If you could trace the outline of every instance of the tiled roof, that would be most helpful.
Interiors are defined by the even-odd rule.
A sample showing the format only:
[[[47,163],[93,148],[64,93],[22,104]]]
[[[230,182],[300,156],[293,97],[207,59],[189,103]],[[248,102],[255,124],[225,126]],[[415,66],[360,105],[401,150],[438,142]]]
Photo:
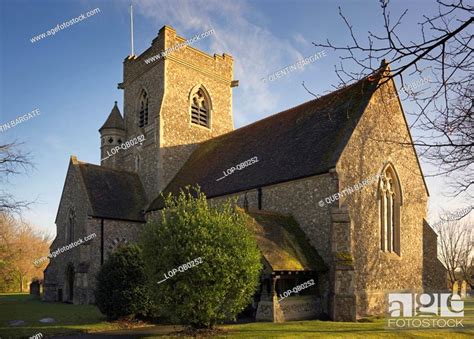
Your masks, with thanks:
[[[326,271],[327,267],[318,253],[311,245],[308,239],[295,220],[291,217],[273,213],[258,211],[260,212],[246,212],[251,217],[247,223],[249,228],[254,234],[259,248],[263,256],[271,267],[273,271]]]
[[[193,153],[185,164],[162,193],[176,193],[186,185],[198,185],[208,198],[224,195],[328,172],[336,163],[355,128],[377,86],[379,76],[371,76],[324,96],[266,118],[213,139],[203,142]],[[226,170],[256,156],[259,161],[220,180]],[[148,210],[163,209],[163,200],[158,196],[150,205]]]
[[[103,125],[99,130],[99,132],[103,130],[104,129],[120,129],[124,130],[125,129],[124,125],[124,121],[122,116],[117,105],[117,101],[116,100],[113,108],[106,121]]]
[[[144,217],[142,211],[146,203],[146,199],[145,192],[138,175],[136,173],[116,170],[101,166],[85,163],[79,163],[78,166],[84,182],[92,210],[92,216],[97,217],[113,219],[117,219],[144,222]]]

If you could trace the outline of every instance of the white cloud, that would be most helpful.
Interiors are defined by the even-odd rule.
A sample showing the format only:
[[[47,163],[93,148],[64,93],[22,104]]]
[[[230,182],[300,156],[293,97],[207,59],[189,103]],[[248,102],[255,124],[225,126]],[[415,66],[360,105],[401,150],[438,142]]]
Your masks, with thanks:
[[[311,43],[307,41],[301,33],[297,33],[293,35],[293,39],[294,39],[296,43],[307,46],[311,44]]]
[[[262,83],[261,78],[282,68],[286,67],[286,65],[303,57],[289,42],[274,35],[264,25],[253,19],[261,14],[246,2],[240,2],[220,0],[193,1],[167,0],[157,2],[152,0],[137,0],[137,13],[157,21],[159,28],[165,24],[174,27],[179,35],[188,38],[214,27],[215,33],[202,41],[209,39],[208,43],[211,51],[219,54],[226,52],[234,57],[234,78],[239,80],[239,87],[234,90],[234,114],[236,125],[253,121],[263,113],[271,111],[277,107],[275,93],[270,92],[267,84]]]

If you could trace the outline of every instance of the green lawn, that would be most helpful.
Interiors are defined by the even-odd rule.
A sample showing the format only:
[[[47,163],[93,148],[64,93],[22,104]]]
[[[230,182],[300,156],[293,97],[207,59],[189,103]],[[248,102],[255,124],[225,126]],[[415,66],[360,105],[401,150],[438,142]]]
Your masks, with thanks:
[[[385,319],[379,319],[373,322],[358,323],[319,321],[300,321],[281,324],[261,323],[256,323],[226,326],[222,327],[229,330],[228,336],[234,338],[267,338],[271,337],[286,338],[302,337],[311,338],[474,338],[474,329],[472,323],[469,330],[465,328],[461,330],[452,331],[446,330],[394,330],[385,328]]]
[[[116,329],[118,325],[107,322],[95,306],[87,305],[74,305],[59,303],[46,303],[42,302],[38,299],[31,298],[28,294],[0,294],[0,337],[19,337],[32,336],[37,333],[48,334],[58,334],[76,332],[85,332]],[[7,322],[12,320],[24,320],[27,325],[16,327],[9,327]],[[57,322],[53,324],[42,324],[38,320],[47,317],[54,318]]]
[[[242,338],[268,338],[272,337],[285,338],[303,337],[310,338],[426,338],[474,338],[474,299],[465,302],[465,316],[463,320],[464,328],[458,328],[452,331],[435,329],[425,330],[396,330],[386,328],[386,319],[370,319],[366,322],[350,323],[323,321],[309,321],[289,322],[281,324],[263,323],[255,323],[218,326],[227,332],[221,337]],[[2,339],[10,337],[28,337],[41,332],[44,335],[117,330],[120,326],[115,323],[106,322],[95,306],[85,305],[73,305],[57,303],[43,303],[24,294],[0,294],[0,335]],[[150,338],[171,333],[177,328],[170,326],[161,325],[139,329],[140,334]],[[13,328],[6,323],[11,320],[26,320],[26,325]],[[41,324],[38,320],[44,317],[53,317],[57,322],[53,324]],[[131,334],[129,330],[121,329],[122,334]]]
[[[246,337],[259,338],[267,338],[271,337],[286,338],[302,337],[311,338],[444,338],[474,338],[474,298],[472,298],[465,302],[463,324],[465,328],[457,328],[453,330],[427,329],[429,330],[398,330],[387,328],[387,322],[385,318],[375,318],[367,319],[363,322],[342,322],[320,321],[315,320],[311,321],[297,321],[280,324],[264,323],[254,323],[223,326],[220,328],[228,330],[228,337],[242,338]]]

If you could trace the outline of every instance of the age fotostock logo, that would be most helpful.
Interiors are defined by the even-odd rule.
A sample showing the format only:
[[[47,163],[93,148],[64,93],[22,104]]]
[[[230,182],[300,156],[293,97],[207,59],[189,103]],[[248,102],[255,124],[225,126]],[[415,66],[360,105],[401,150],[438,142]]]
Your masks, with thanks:
[[[462,323],[463,319],[458,319],[464,316],[464,304],[459,295],[447,293],[425,293],[421,294],[403,293],[389,293],[389,309],[388,328],[425,328],[436,327],[441,328],[464,327]]]

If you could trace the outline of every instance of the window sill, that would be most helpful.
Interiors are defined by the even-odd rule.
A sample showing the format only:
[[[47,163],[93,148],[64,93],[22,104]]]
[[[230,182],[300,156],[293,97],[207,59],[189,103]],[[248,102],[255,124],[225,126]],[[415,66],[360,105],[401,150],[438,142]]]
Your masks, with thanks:
[[[400,261],[402,259],[400,255],[395,252],[391,252],[385,251],[380,250],[380,253],[387,259],[393,261]]]
[[[192,127],[197,127],[206,131],[211,132],[211,128],[206,126],[204,126],[197,124],[191,122],[190,125]]]
[[[153,122],[149,123],[143,127],[141,127],[141,130],[145,131],[145,133],[147,133],[153,130],[155,125],[155,124],[156,123]]]

